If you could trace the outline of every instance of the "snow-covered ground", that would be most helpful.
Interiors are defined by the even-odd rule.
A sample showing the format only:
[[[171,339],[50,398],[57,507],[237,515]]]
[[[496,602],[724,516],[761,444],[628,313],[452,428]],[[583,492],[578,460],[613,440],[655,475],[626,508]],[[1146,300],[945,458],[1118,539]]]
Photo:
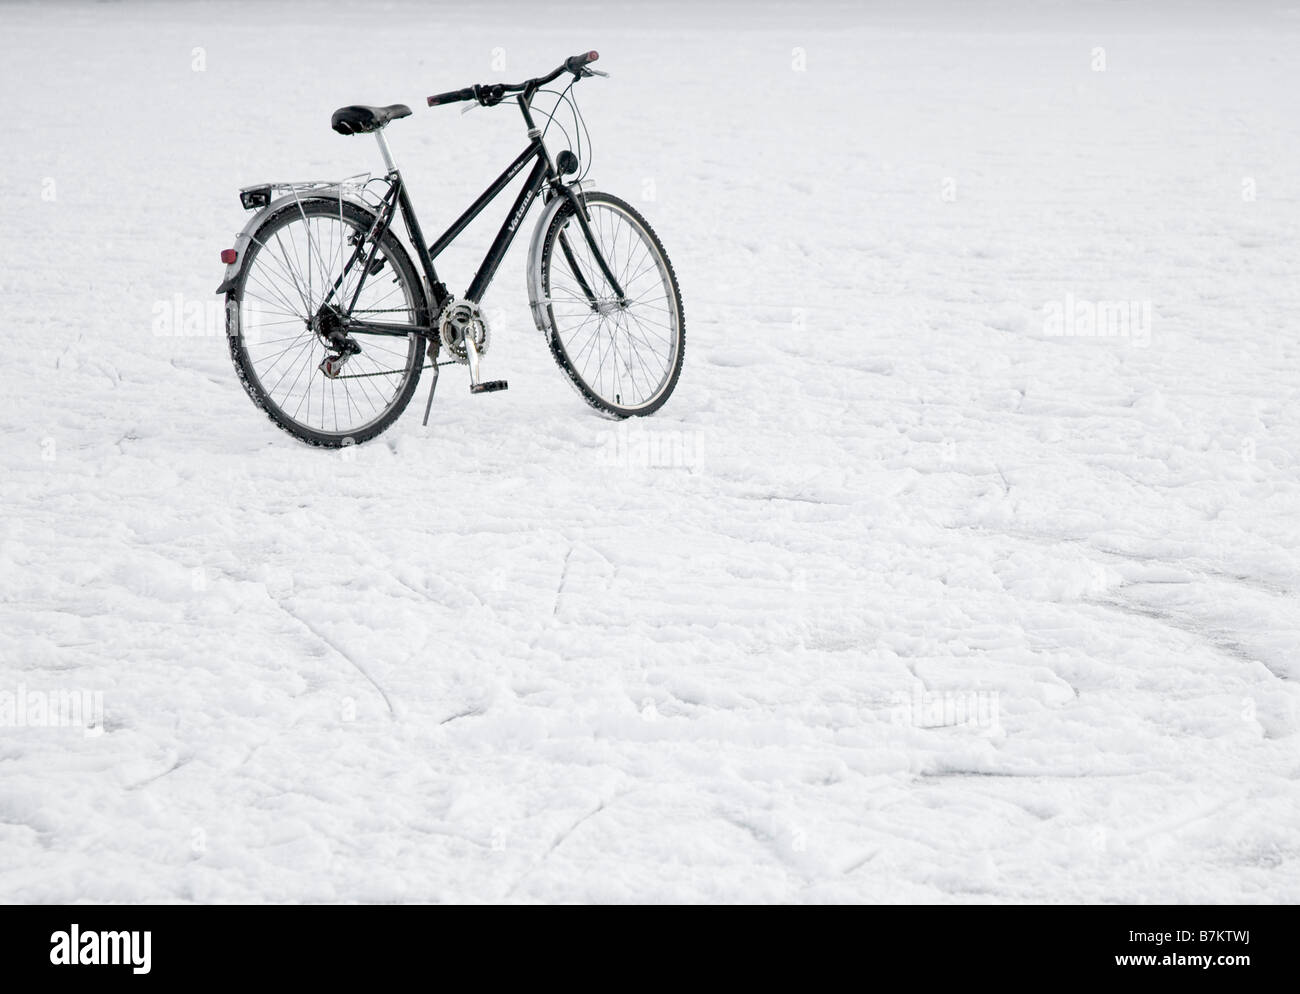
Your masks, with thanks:
[[[0,321],[10,345],[0,365],[0,898],[11,901],[148,900],[1300,901],[1300,281],[1300,5],[1044,3],[990,5],[210,3],[8,4],[0,8],[0,74],[7,103],[0,152]],[[510,379],[509,393],[471,398],[460,369],[446,370],[428,430],[419,426],[423,397],[377,442],[341,453],[309,449],[273,427],[238,387],[221,328],[218,255],[245,221],[234,191],[257,180],[332,177],[380,167],[373,142],[328,129],[337,105],[406,101],[416,112],[387,131],[429,233],[442,229],[525,141],[516,113],[424,108],[424,95],[478,81],[531,77],[590,47],[613,78],[582,83],[597,185],[632,200],[657,226],[682,280],[689,344],[680,388],[659,415],[630,425],[601,420],[566,385],[530,321],[519,242],[486,301],[495,336],[485,375]],[[496,226],[486,218],[440,266],[460,291]],[[84,692],[94,729],[58,710]],[[1086,335],[1097,312],[1121,335]]]

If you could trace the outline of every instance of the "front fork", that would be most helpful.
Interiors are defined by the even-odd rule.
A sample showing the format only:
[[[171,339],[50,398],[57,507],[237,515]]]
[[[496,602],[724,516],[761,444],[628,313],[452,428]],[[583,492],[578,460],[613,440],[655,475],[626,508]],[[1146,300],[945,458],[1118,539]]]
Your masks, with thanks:
[[[602,274],[610,286],[619,305],[625,307],[627,302],[625,293],[596,242],[585,205],[579,193],[572,186],[561,186],[562,194],[570,201],[580,228]],[[558,239],[563,254],[580,287],[593,311],[598,310],[598,298],[581,271],[566,234],[561,229]]]

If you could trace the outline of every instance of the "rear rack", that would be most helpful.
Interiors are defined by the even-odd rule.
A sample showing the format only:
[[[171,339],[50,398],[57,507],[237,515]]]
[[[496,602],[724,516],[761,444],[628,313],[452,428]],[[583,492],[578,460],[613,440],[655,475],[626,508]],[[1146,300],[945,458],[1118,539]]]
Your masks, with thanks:
[[[297,201],[304,195],[330,194],[341,199],[345,194],[354,197],[373,207],[377,207],[383,197],[369,189],[372,184],[381,183],[387,187],[390,181],[385,177],[375,177],[369,172],[362,172],[339,180],[287,181],[257,184],[239,189],[241,205],[248,211],[268,206],[276,197],[292,194]]]

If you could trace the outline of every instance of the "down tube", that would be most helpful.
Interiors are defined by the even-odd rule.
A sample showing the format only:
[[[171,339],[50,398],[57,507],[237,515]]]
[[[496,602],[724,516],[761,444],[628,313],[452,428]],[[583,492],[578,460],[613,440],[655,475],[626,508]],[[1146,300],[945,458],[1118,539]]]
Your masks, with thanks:
[[[545,159],[539,156],[538,160],[511,208],[510,212],[488,251],[466,294],[468,300],[479,303],[491,282],[508,249],[519,229],[533,199],[544,184],[549,168]]]

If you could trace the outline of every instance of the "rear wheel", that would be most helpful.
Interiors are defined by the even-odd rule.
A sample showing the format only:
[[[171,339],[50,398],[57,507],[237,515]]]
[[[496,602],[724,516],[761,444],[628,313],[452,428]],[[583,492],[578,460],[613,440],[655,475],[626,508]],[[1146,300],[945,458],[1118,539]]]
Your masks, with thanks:
[[[424,337],[414,333],[399,337],[351,332],[348,336],[361,349],[333,367],[334,377],[320,369],[323,361],[341,351],[318,316],[326,297],[343,311],[351,303],[370,244],[366,242],[360,259],[329,294],[359,244],[373,228],[374,214],[340,199],[317,199],[291,204],[271,216],[252,234],[238,281],[227,297],[227,330],[232,359],[247,393],[275,424],[309,444],[334,447],[363,442],[381,433],[401,414],[416,389],[424,359]],[[407,254],[391,231],[385,231],[356,303],[346,312],[355,318],[399,324],[427,324],[427,306],[423,287]]]
[[[595,243],[624,292],[625,300],[619,303],[603,273],[569,202],[558,208],[543,239],[540,268],[540,287],[535,289],[553,357],[580,394],[596,409],[621,418],[651,414],[664,404],[677,384],[684,357],[684,317],[676,276],[659,239],[644,218],[626,202],[609,194],[593,193],[582,195]]]

